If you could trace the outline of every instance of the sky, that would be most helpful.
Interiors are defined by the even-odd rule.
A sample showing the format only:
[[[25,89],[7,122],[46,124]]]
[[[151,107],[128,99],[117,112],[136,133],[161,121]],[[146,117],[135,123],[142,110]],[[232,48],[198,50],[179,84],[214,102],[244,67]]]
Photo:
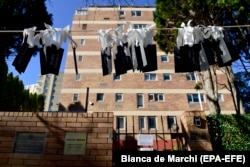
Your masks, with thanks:
[[[52,27],[55,28],[63,28],[69,25],[71,26],[73,17],[76,9],[82,7],[97,5],[118,6],[118,5],[137,6],[137,5],[150,6],[154,5],[155,0],[47,0],[46,4],[48,12],[52,14],[53,16],[53,23]],[[14,57],[12,57],[6,60],[8,65],[9,72],[13,72],[14,76],[18,75],[20,80],[22,80],[24,85],[28,85],[35,84],[37,83],[40,75],[40,68],[39,55],[37,55],[32,57],[24,73],[20,74],[16,71],[14,66],[12,66],[12,62],[14,61]],[[68,39],[67,42],[62,44],[62,48],[64,49],[64,53],[60,71],[63,71],[65,66],[66,55],[68,47]],[[31,27],[26,27],[29,28]]]

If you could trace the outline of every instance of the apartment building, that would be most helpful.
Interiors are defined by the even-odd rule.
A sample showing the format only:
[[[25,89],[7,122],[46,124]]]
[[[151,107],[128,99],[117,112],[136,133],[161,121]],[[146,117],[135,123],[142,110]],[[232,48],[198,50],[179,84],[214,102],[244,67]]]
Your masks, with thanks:
[[[44,111],[58,111],[60,106],[60,102],[59,101],[60,99],[61,87],[63,75],[64,74],[60,72],[59,75],[50,74],[42,75],[39,77],[38,84],[40,88],[40,93],[44,95],[45,101],[44,107]]]
[[[72,37],[78,44],[76,51],[78,71],[79,75],[76,75],[75,70],[73,52],[70,44],[68,48],[67,58],[61,90],[60,103],[65,111],[84,112],[113,112],[115,116],[115,121],[114,130],[124,130],[128,125],[135,124],[132,120],[136,119],[136,126],[132,127],[143,127],[146,129],[156,129],[161,126],[162,122],[170,122],[167,129],[175,128],[178,123],[181,127],[179,117],[185,111],[198,110],[204,110],[207,115],[209,110],[204,90],[197,91],[194,86],[198,80],[197,76],[193,73],[175,73],[174,66],[174,57],[172,53],[166,53],[157,48],[157,70],[148,72],[135,71],[131,70],[124,74],[120,75],[116,75],[114,63],[112,58],[112,73],[108,75],[103,75],[101,55],[101,44],[99,40],[98,31],[102,29],[114,29],[123,24],[125,31],[127,28],[127,22],[131,23],[134,29],[139,29],[154,24],[153,20],[155,7],[125,7],[89,6],[91,7],[77,9],[73,18],[72,25]],[[222,72],[218,71],[219,95],[219,99],[222,113],[234,113],[234,107],[230,92],[222,85],[227,82],[227,78]],[[112,49],[116,49],[115,45]],[[170,137],[171,139],[177,137]]]

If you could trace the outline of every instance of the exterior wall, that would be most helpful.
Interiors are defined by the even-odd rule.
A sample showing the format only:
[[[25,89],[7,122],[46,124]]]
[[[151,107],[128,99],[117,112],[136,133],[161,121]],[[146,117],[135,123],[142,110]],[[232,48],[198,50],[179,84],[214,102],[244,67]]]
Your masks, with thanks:
[[[29,112],[0,112],[0,167],[59,167],[68,166],[75,167],[77,166],[81,167],[85,166],[102,167],[112,167],[112,140],[110,139],[110,135],[113,130],[113,113],[95,113],[91,114],[87,113],[78,113],[56,112],[51,113],[47,112],[35,113]],[[12,151],[16,134],[19,132],[46,132],[46,141],[43,154],[29,154],[13,153]],[[64,155],[64,150],[65,136],[66,132],[87,132],[86,151],[85,155]]]
[[[57,76],[53,74],[41,75],[38,82],[41,88],[41,92],[44,96],[45,98],[44,111],[58,111],[58,109],[60,105],[60,97],[62,82],[63,74],[61,71]]]
[[[187,93],[198,93],[194,88],[196,81],[187,81],[185,73],[174,73],[174,57],[172,53],[167,54],[158,49],[157,56],[158,70],[150,72],[157,75],[157,81],[144,81],[144,74],[137,71],[134,72],[130,71],[126,74],[121,75],[121,80],[117,81],[112,78],[115,72],[113,63],[113,74],[105,76],[102,75],[102,68],[100,50],[101,52],[101,45],[99,41],[97,32],[101,29],[117,28],[118,25],[123,24],[126,32],[128,20],[132,24],[145,24],[149,25],[154,24],[153,17],[154,7],[122,7],[121,9],[112,7],[90,7],[85,9],[88,15],[74,15],[72,23],[72,37],[78,44],[76,51],[77,56],[82,55],[84,61],[78,61],[78,71],[81,76],[80,80],[75,80],[75,72],[73,58],[73,52],[71,46],[68,47],[68,51],[61,92],[60,103],[63,110],[69,111],[74,106],[81,111],[85,111],[86,96],[86,89],[89,88],[89,93],[88,100],[95,104],[88,107],[88,112],[101,112],[112,111],[116,115],[137,115],[142,113],[149,115],[156,114],[160,115],[166,112],[170,115],[179,115],[186,110],[204,110],[209,114],[209,109],[204,95],[205,101],[200,108],[200,103],[188,103],[187,97]],[[230,92],[223,86],[227,84],[227,80],[225,75],[218,70],[217,77],[218,75],[219,91],[223,96],[223,101],[220,102],[221,104],[222,113],[226,113],[230,114],[235,112]],[[164,101],[160,102],[149,102],[148,97],[148,93],[163,93],[164,97]],[[142,93],[144,97],[144,107],[137,109],[136,100],[136,93]],[[137,10],[142,11],[142,16],[138,17],[131,17],[131,10]],[[118,102],[115,101],[115,93],[123,93],[123,100]],[[163,73],[168,73],[172,76],[170,81],[163,81]],[[104,101],[96,101],[97,93],[104,93]],[[169,62],[161,62],[161,55],[168,55]],[[119,10],[125,10],[124,18],[118,15]],[[73,102],[73,93],[78,94],[78,100]],[[80,39],[85,39],[85,44],[81,46]],[[86,29],[81,29],[84,24]],[[200,92],[204,94],[204,89]]]
[[[212,151],[212,146],[210,140],[206,116],[205,112],[203,111],[193,110],[195,111],[186,111],[182,114],[181,119],[181,125],[183,130],[183,134],[185,134],[185,140],[186,138],[185,144],[187,148],[188,151]],[[201,121],[201,126],[196,126],[194,123],[194,116],[199,116]]]

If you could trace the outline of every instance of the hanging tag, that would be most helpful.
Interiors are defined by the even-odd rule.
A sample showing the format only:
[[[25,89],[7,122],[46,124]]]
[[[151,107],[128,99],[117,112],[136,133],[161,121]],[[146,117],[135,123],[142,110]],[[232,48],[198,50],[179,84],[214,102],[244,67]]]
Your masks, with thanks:
[[[45,75],[48,74],[48,69],[46,55],[44,51],[44,46],[40,48],[39,51],[40,63],[40,67],[41,75]]]
[[[48,72],[53,74],[58,75],[59,73],[61,63],[63,55],[64,49],[61,48],[57,49],[57,46],[53,44],[52,45],[47,47],[46,53],[47,59]]]
[[[27,42],[28,35],[25,35],[24,40],[24,42],[19,50],[17,55],[14,60],[12,64],[19,73],[19,74],[24,73],[27,67],[29,62],[30,62],[32,56],[35,52],[37,48],[38,47],[30,47]]]

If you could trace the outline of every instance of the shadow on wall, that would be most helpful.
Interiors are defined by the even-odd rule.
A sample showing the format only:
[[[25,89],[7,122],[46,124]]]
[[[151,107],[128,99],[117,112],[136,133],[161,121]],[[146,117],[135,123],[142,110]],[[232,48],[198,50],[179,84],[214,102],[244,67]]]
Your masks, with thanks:
[[[85,112],[85,108],[83,106],[81,102],[74,102],[70,104],[67,108],[63,105],[60,103],[59,104],[59,109],[58,110],[62,112],[68,111],[73,112]]]

